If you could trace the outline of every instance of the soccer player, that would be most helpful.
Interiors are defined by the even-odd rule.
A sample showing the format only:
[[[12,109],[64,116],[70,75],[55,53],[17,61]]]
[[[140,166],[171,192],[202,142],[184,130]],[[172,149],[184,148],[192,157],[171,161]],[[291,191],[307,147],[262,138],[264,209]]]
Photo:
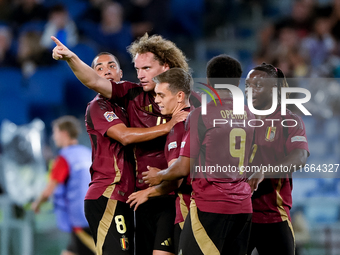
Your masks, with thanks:
[[[134,191],[135,185],[134,159],[132,153],[132,148],[124,145],[136,142],[141,142],[153,139],[158,136],[164,134],[164,131],[158,127],[144,128],[130,128],[126,126],[128,123],[126,115],[123,109],[116,104],[111,102],[106,98],[98,94],[88,105],[86,112],[86,126],[90,137],[93,154],[93,162],[90,169],[92,178],[89,189],[85,198],[85,213],[93,234],[96,245],[97,254],[133,254],[133,212],[126,203],[127,197]],[[123,74],[116,56],[106,52],[97,55],[93,60],[92,67],[99,76],[112,81],[119,82]]]
[[[194,169],[215,166],[231,166],[238,170],[234,172],[230,171],[213,175],[210,171],[195,172],[192,181],[192,198],[189,214],[186,218],[180,239],[179,254],[246,254],[250,231],[252,207],[251,202],[251,189],[246,180],[245,175],[240,169],[248,164],[253,137],[254,128],[244,124],[243,120],[251,119],[255,116],[246,107],[243,115],[232,115],[233,102],[229,90],[216,89],[222,99],[220,104],[215,105],[213,101],[207,105],[207,115],[202,115],[200,107],[191,112],[187,121],[190,122],[189,128],[186,132],[183,139],[179,158],[167,169],[158,172],[157,168],[149,167],[150,172],[144,173],[145,182],[155,185],[164,180],[172,180],[184,177],[189,174],[191,165],[198,159],[198,166]],[[220,55],[208,61],[207,70],[208,83],[214,86],[217,81],[238,86],[242,71],[240,63],[236,60],[226,55]],[[234,124],[214,125],[214,119],[220,119],[224,117]],[[216,80],[212,78],[230,78]],[[229,112],[221,116],[221,112]]]
[[[172,115],[181,110],[190,111],[189,97],[193,86],[193,80],[190,74],[179,68],[172,68],[165,72],[156,76],[153,79],[156,83],[155,91],[156,95],[155,101],[158,105],[163,115]],[[190,177],[179,180],[179,182],[163,182],[156,186],[150,187],[146,189],[138,191],[132,194],[127,202],[137,210],[138,206],[152,197],[168,194],[170,192],[178,188],[176,202],[176,212],[174,242],[175,251],[177,255],[180,233],[189,210],[191,192],[192,190]],[[166,143],[164,149],[165,157],[169,167],[179,156],[181,143],[185,130],[185,121],[176,124],[167,136]]]
[[[175,44],[156,35],[149,37],[147,34],[133,43],[129,48],[129,52],[131,53],[140,82],[140,85],[129,82],[124,82],[118,83],[101,78],[89,67],[85,64],[74,54],[69,54],[68,49],[54,38],[53,39],[57,44],[53,51],[55,59],[65,59],[79,80],[87,87],[96,91],[126,109],[131,127],[153,127],[157,125],[164,126],[170,118],[162,115],[157,105],[154,100],[155,94],[154,90],[155,82],[151,80],[155,76],[174,67],[178,67],[188,71],[189,69],[186,59],[182,51],[177,48]],[[136,213],[136,230],[137,254],[170,254],[174,251],[172,242],[166,242],[170,245],[163,245],[164,241],[172,238],[173,234],[172,221],[168,219],[175,216],[174,197],[170,196],[161,198],[146,202]],[[137,171],[136,186],[138,190],[147,188],[149,186],[144,184],[141,173],[147,170],[148,165],[156,166],[162,169],[167,167],[167,163],[164,156],[165,137],[160,137],[150,141],[136,144],[134,150]],[[151,221],[145,220],[144,214],[149,216],[155,212],[155,217],[149,217]],[[192,103],[198,103],[196,98],[192,98]]]
[[[87,191],[90,180],[90,175],[88,171],[91,164],[91,152],[89,148],[78,144],[78,136],[81,129],[79,121],[73,116],[63,116],[53,121],[53,139],[57,147],[61,148],[60,152],[53,165],[49,182],[47,186],[38,199],[33,202],[31,206],[35,213],[39,212],[40,206],[53,194],[54,209],[56,216],[58,226],[62,231],[71,232],[71,238],[66,250],[61,253],[63,255],[76,255],[78,254],[91,255],[95,254],[95,249],[89,226],[84,213],[84,198]]]
[[[246,80],[246,94],[252,87],[253,105],[256,110],[266,110],[272,107],[273,88],[277,87],[279,104],[275,112],[267,116],[256,116],[262,120],[273,119],[276,121],[264,121],[264,126],[255,128],[255,142],[257,149],[252,165],[258,166],[260,165],[273,167],[278,166],[286,167],[293,170],[288,173],[265,173],[265,178],[254,193],[252,198],[253,210],[252,227],[249,245],[248,254],[256,247],[260,255],[267,255],[271,254],[284,255],[294,255],[294,235],[289,211],[292,205],[292,173],[294,168],[298,169],[305,164],[309,154],[307,141],[304,124],[300,117],[288,110],[286,111],[285,115],[281,115],[281,110],[280,97],[282,87],[289,87],[283,73],[280,69],[268,64],[263,64],[255,67],[248,74]],[[280,123],[286,119],[285,125],[295,127],[285,127]]]

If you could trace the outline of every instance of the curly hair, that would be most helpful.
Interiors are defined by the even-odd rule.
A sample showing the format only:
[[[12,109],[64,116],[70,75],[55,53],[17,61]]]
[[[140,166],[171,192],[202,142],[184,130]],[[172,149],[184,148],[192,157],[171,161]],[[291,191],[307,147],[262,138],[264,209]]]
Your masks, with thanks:
[[[154,53],[155,60],[159,61],[160,65],[168,64],[170,68],[178,67],[176,68],[181,68],[187,72],[189,72],[189,68],[186,57],[182,51],[172,42],[163,38],[163,37],[158,35],[154,35],[150,36],[146,33],[144,36],[134,42],[128,47],[128,51],[131,55],[133,60],[137,54],[143,54],[149,52]]]
[[[262,71],[268,74],[269,77],[276,78],[277,80],[278,96],[278,100],[280,104],[281,102],[281,88],[284,87],[289,87],[285,76],[281,69],[278,68],[270,64],[264,63],[262,63],[262,64],[255,67],[251,70],[255,70]],[[289,97],[289,95],[287,92],[287,97]]]

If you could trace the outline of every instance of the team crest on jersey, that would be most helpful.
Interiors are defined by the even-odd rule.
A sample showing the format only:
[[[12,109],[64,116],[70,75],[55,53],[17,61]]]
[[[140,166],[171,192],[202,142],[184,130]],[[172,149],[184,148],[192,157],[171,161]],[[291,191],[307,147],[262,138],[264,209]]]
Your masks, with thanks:
[[[265,140],[271,142],[274,140],[276,132],[276,127],[267,127],[265,135]]]
[[[170,151],[172,149],[177,148],[177,142],[175,141],[168,144],[168,151]]]
[[[104,116],[108,122],[112,122],[113,120],[118,119],[117,115],[113,112],[112,111],[110,112],[106,112],[105,111]]]

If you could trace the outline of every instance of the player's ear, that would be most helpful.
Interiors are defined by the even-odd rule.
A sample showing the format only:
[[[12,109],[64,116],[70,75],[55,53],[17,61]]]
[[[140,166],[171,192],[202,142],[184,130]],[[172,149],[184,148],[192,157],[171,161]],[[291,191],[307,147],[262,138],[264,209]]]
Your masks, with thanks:
[[[121,68],[120,70],[120,78],[124,77],[123,76],[123,72]]]
[[[170,69],[169,65],[166,63],[163,65],[163,70],[164,72]]]
[[[183,91],[179,91],[177,94],[177,102],[180,103],[184,101],[185,99],[185,95]]]

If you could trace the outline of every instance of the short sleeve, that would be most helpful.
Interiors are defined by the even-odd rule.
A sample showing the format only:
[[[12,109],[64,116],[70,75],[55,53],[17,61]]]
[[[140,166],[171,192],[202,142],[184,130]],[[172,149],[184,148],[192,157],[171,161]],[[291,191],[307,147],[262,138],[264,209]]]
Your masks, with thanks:
[[[182,139],[185,131],[184,128],[184,122],[180,122],[175,125],[168,135],[167,138],[165,149],[165,153],[166,159],[168,163],[172,160],[178,158],[180,153]]]
[[[199,134],[199,131],[198,133],[200,122],[199,124],[200,108],[196,109],[190,113],[187,119],[186,128],[181,144],[180,156],[186,156],[184,157],[194,158],[198,157],[201,145]]]
[[[297,124],[293,127],[288,127],[288,136],[286,141],[286,145],[287,153],[289,153],[295,149],[304,149],[308,151],[309,153],[307,137],[305,130],[305,126],[302,120],[299,116],[295,115],[291,115],[291,118],[295,120],[296,121],[288,121],[287,119],[287,123],[296,123]]]
[[[89,106],[90,118],[89,118],[92,122],[90,126],[94,127],[93,128],[104,136],[107,131],[110,127],[118,124],[123,123],[114,111],[112,106],[110,102],[107,100],[102,98],[98,98],[98,99],[91,102]]]
[[[54,162],[52,167],[50,179],[53,180],[57,181],[59,183],[65,183],[69,175],[69,167],[67,162],[64,157],[60,156],[58,156]]]

